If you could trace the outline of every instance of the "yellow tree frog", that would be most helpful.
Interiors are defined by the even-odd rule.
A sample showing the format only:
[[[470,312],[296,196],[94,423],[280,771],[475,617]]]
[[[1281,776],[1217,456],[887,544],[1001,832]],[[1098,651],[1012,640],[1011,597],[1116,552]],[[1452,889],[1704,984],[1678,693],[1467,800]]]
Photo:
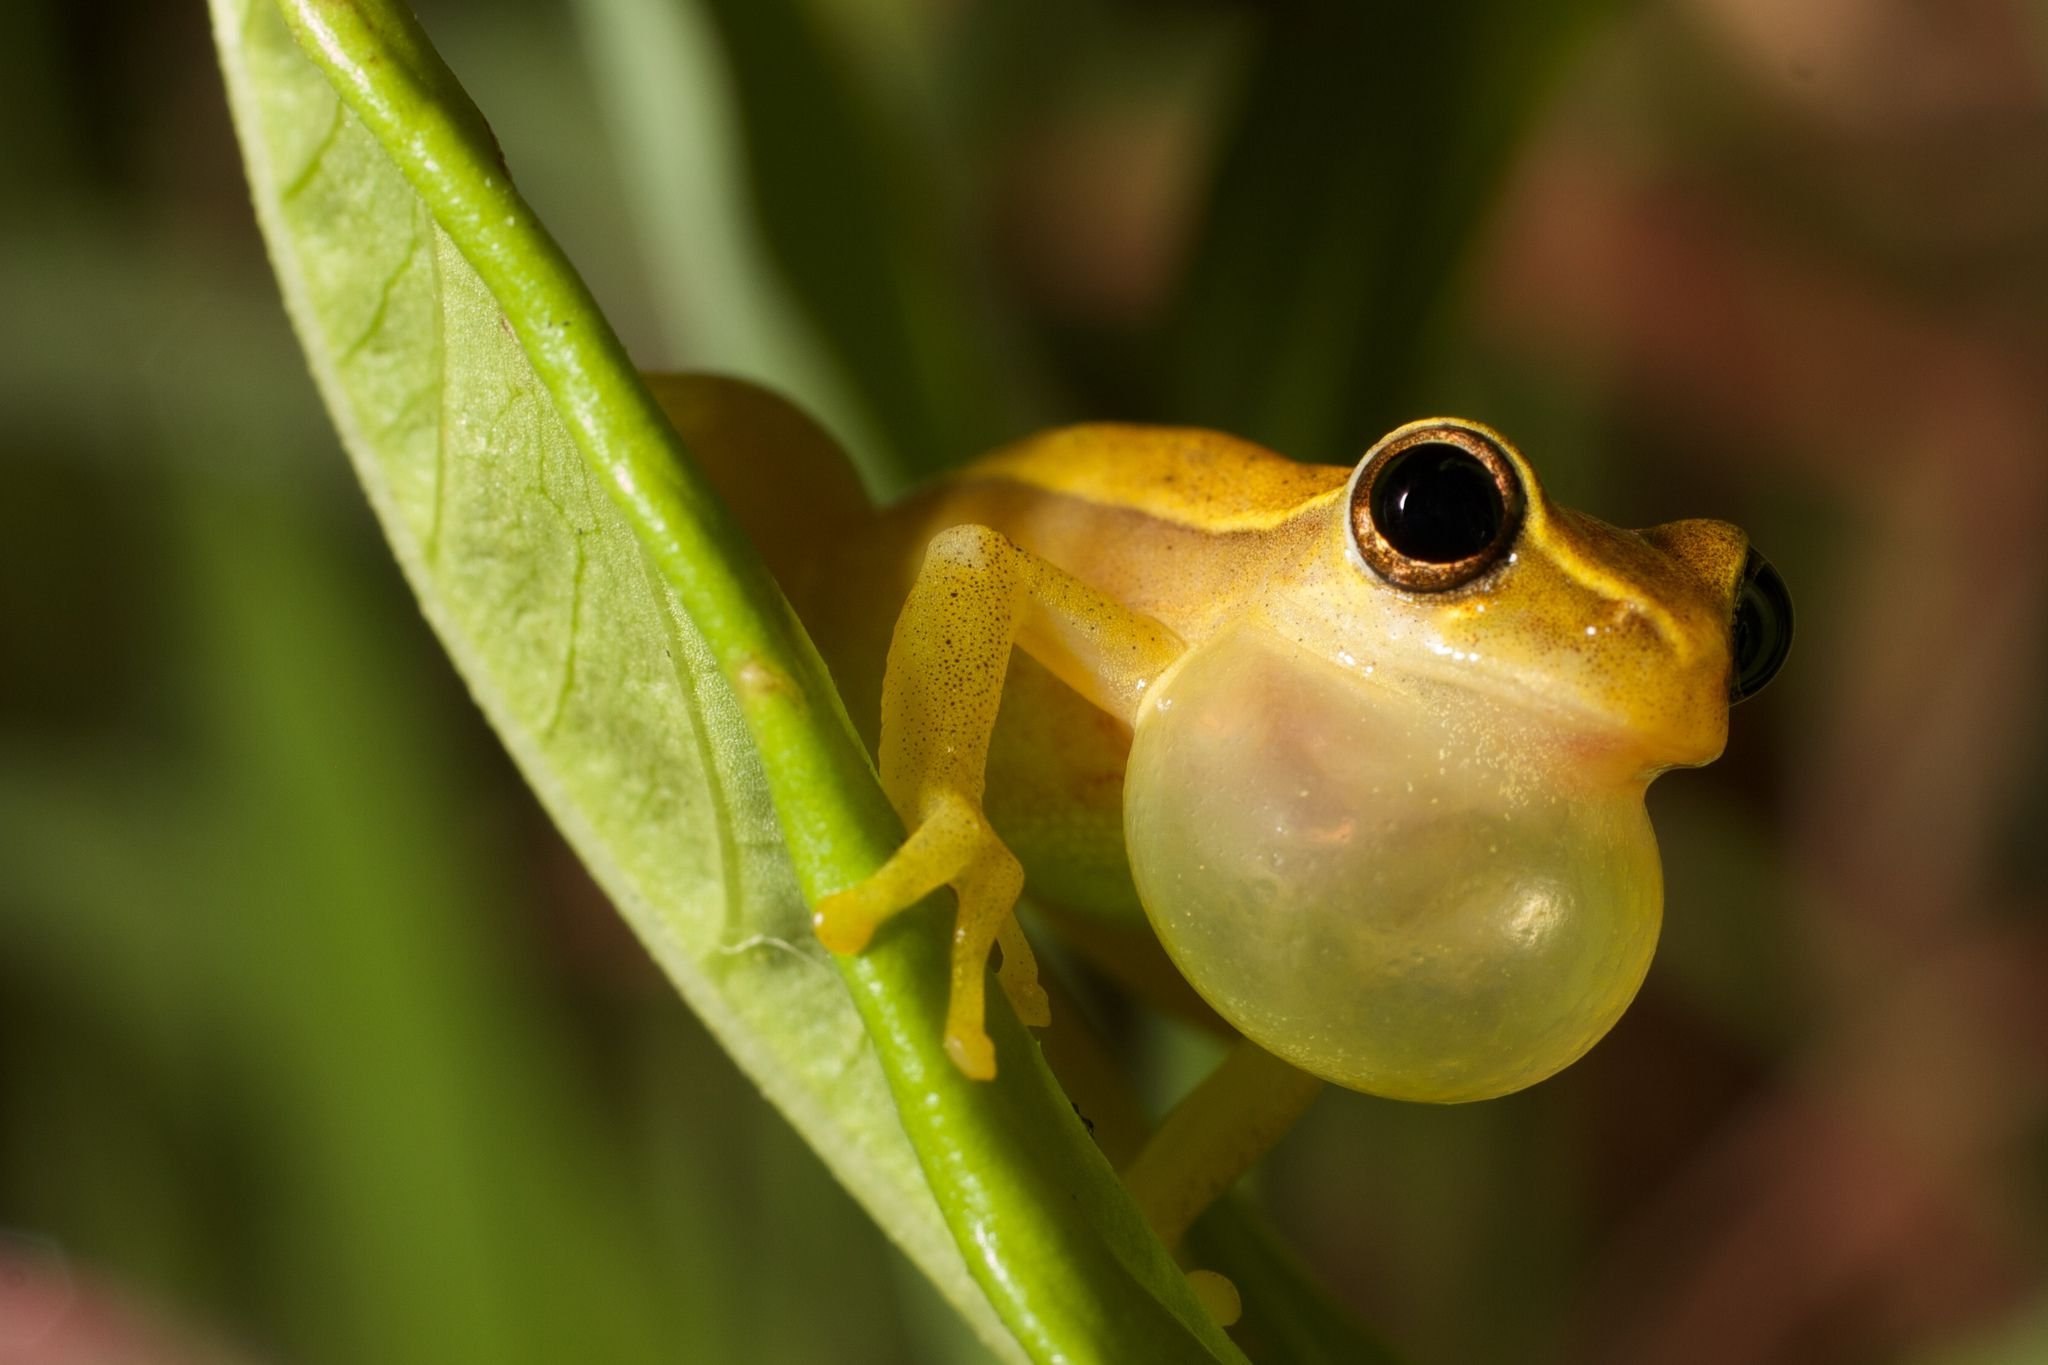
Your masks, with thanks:
[[[877,719],[880,777],[909,834],[877,874],[816,906],[817,933],[834,951],[857,952],[888,918],[946,885],[958,896],[946,1049],[968,1076],[994,1074],[982,1020],[987,959],[1001,945],[1000,982],[1027,1023],[1046,1016],[1029,949],[1012,913],[1021,888],[1115,969],[1143,962],[1143,926],[1203,1002],[1260,1050],[1312,1076],[1382,1096],[1441,1103],[1494,1097],[1540,1081],[1584,1054],[1617,1020],[1643,980],[1659,929],[1663,882],[1643,794],[1661,771],[1711,762],[1724,747],[1729,706],[1775,674],[1790,642],[1790,604],[1780,579],[1733,525],[1700,519],[1625,532],[1549,501],[1524,455],[1487,425],[1443,417],[1400,426],[1349,468],[1302,464],[1215,431],[1115,425],[1072,426],[1003,448],[876,515],[827,441],[754,389],[713,381],[657,380],[657,390],[695,448],[707,455],[834,669],[858,723]]]

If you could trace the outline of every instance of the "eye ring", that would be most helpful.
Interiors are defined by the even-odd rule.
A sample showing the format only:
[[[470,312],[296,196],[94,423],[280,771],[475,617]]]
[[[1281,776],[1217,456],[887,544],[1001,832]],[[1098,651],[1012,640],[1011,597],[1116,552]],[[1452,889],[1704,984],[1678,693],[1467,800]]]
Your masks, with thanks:
[[[1519,473],[1497,440],[1482,430],[1457,422],[1431,421],[1402,427],[1375,444],[1354,475],[1347,496],[1352,545],[1367,568],[1394,587],[1417,593],[1445,592],[1468,583],[1498,562],[1515,540],[1523,520],[1526,501]]]

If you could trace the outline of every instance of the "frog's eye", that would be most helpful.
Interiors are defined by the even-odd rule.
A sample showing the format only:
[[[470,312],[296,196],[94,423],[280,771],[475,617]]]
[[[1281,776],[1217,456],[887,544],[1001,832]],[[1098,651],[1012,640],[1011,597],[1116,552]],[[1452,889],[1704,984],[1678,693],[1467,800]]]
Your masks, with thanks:
[[[1390,584],[1414,592],[1436,592],[1458,587],[1486,571],[1506,553],[1521,525],[1525,497],[1516,469],[1496,441],[1482,431],[1455,423],[1433,422],[1405,427],[1385,438],[1366,456],[1351,484],[1349,506],[1352,541],[1365,565]]]
[[[1730,689],[1731,702],[1739,702],[1761,690],[1776,676],[1789,652],[1793,634],[1793,610],[1789,592],[1774,567],[1752,548],[1746,559],[1738,588],[1731,632],[1732,671]]]

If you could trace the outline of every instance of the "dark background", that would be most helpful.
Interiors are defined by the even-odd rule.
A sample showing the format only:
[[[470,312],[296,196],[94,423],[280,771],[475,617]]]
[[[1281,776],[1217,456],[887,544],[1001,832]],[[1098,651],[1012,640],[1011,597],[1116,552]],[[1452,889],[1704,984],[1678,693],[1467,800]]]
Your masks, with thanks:
[[[896,482],[1038,425],[1079,416],[1213,422],[1314,460],[1347,462],[1398,420],[1448,409],[1506,429],[1564,500],[1624,525],[1711,514],[1745,524],[1799,597],[1802,633],[1785,676],[1736,715],[1728,756],[1652,792],[1669,884],[1666,937],[1643,997],[1609,1040],[1557,1080],[1497,1103],[1438,1110],[1330,1095],[1263,1172],[1264,1200],[1336,1294],[1418,1362],[1991,1363],[2048,1361],[2043,1045],[2048,1039],[2048,791],[2041,737],[2048,459],[2048,12],[2019,0],[1705,0],[1565,6],[973,0],[436,0],[422,11],[536,202],[647,364],[737,367],[790,384],[852,436],[877,481]],[[979,1350],[686,1015],[538,813],[419,621],[320,410],[267,274],[198,3],[16,1],[0,8],[0,1361],[966,1361]],[[707,209],[670,173],[720,146],[751,191]]]

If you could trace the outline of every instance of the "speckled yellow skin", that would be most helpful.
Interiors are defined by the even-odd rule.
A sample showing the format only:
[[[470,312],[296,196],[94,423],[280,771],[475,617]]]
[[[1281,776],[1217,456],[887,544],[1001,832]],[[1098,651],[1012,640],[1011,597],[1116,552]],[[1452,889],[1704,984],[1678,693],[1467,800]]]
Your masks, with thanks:
[[[980,993],[992,943],[1004,945],[1003,983],[1027,1020],[1043,1017],[1027,949],[1010,913],[1021,884],[1085,938],[1149,924],[1205,1003],[1255,1042],[1301,1069],[1358,1089],[1424,1101],[1482,1098],[1537,1081],[1591,1047],[1635,993],[1656,937],[1662,890],[1641,794],[1657,772],[1715,758],[1727,733],[1730,616],[1747,542],[1734,526],[1692,520],[1629,533],[1551,504],[1524,458],[1501,440],[1526,492],[1526,512],[1510,555],[1469,584],[1439,594],[1401,591],[1368,569],[1350,540],[1347,468],[1298,464],[1244,441],[1205,431],[1095,424],[1055,431],[998,451],[875,518],[850,511],[804,545],[768,547],[861,725],[875,717],[882,782],[912,833],[878,876],[820,904],[819,931],[830,947],[856,951],[885,918],[944,884],[960,894],[948,1050],[969,1075],[992,1075]]]

